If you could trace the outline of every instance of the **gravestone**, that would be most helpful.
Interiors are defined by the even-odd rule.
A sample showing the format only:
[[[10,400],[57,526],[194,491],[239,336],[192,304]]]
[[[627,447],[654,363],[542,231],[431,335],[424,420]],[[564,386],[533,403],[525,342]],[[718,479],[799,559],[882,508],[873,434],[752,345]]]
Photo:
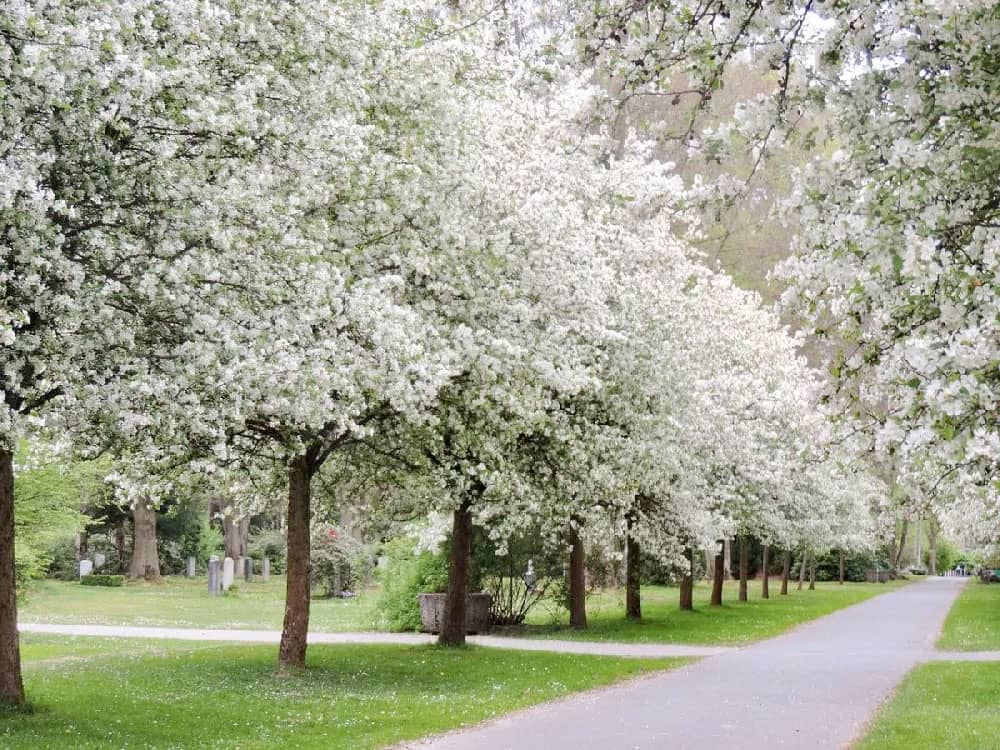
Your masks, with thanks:
[[[195,577],[196,571],[196,558],[193,556],[189,556],[187,559],[186,572],[186,576],[190,578]]]
[[[228,591],[232,585],[234,580],[234,561],[231,557],[226,557],[223,562],[222,585],[223,591]]]
[[[209,559],[208,568],[208,588],[210,595],[218,595],[220,592],[219,562],[217,557],[213,556]]]
[[[93,572],[93,564],[89,559],[84,559],[79,562],[79,576],[81,579],[89,575]]]
[[[262,579],[265,581],[269,580],[270,572],[270,561],[268,557],[264,557],[262,561]]]
[[[104,553],[99,552],[95,552],[93,556],[93,566],[94,570],[99,570],[105,565],[106,561],[106,557]]]
[[[243,559],[243,568],[244,580],[247,582],[251,582],[253,578],[253,558],[247,557]]]

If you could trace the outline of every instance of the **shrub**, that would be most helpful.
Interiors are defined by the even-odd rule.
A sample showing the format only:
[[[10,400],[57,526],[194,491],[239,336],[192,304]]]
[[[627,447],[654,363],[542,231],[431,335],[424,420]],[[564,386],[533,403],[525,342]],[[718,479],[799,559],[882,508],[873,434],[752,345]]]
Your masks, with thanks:
[[[80,579],[80,585],[114,587],[120,587],[124,585],[126,579],[125,575],[92,574]]]
[[[275,529],[264,529],[250,535],[248,542],[247,554],[260,564],[266,556],[270,561],[270,569],[272,573],[281,574],[285,572],[286,566],[286,555],[287,551],[285,535],[282,531]]]
[[[883,570],[889,569],[888,561],[882,555],[868,552],[848,553],[845,558],[845,580],[855,582],[865,582],[867,571],[877,567]],[[839,551],[835,550],[817,557],[816,575],[817,581],[834,581],[839,580]]]
[[[71,581],[76,580],[78,573],[78,565],[76,557],[75,537],[66,537],[51,545],[48,552],[48,563],[46,571],[47,576],[58,580]]]
[[[542,534],[529,532],[508,539],[504,555],[497,554],[496,545],[483,533],[477,529],[473,544],[473,577],[477,588],[493,595],[491,618],[494,625],[518,625],[523,623],[527,613],[547,595],[552,594],[559,598],[567,598],[565,570],[568,554],[561,543],[548,543]],[[525,578],[530,563],[533,579],[529,587]]]
[[[332,525],[323,524],[316,527],[313,532],[310,558],[311,564],[312,586],[323,589],[327,597],[338,596],[344,591],[352,591],[370,575],[372,564],[372,554],[370,548]]]
[[[411,631],[420,630],[421,624],[418,593],[442,593],[447,590],[448,576],[447,552],[443,549],[436,553],[424,551],[417,554],[414,541],[409,538],[395,538],[382,546],[382,561],[376,573],[382,585],[382,592],[377,604],[378,611],[389,629],[395,631]]]

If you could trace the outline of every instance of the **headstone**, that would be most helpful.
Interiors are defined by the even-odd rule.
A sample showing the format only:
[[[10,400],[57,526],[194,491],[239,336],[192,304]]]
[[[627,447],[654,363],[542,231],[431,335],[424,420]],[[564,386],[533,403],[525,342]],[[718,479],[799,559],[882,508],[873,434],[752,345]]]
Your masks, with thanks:
[[[186,576],[190,578],[195,577],[196,571],[196,558],[193,556],[189,556],[187,559],[186,572]]]
[[[243,570],[245,582],[251,582],[253,578],[253,558],[247,557],[243,558],[244,562],[244,568]]]
[[[79,577],[82,578],[92,574],[93,569],[93,564],[89,559],[84,559],[79,562]]]
[[[105,565],[106,561],[106,557],[104,553],[99,552],[95,552],[93,556],[93,568],[97,570],[101,569]]]
[[[269,580],[270,572],[270,561],[268,557],[264,557],[262,561],[262,579],[265,581]]]
[[[209,559],[208,568],[208,588],[210,595],[218,595],[220,591],[219,569],[220,565],[217,557],[213,556]]]
[[[223,562],[222,585],[223,591],[228,591],[232,585],[234,580],[234,561],[231,557],[226,557]]]

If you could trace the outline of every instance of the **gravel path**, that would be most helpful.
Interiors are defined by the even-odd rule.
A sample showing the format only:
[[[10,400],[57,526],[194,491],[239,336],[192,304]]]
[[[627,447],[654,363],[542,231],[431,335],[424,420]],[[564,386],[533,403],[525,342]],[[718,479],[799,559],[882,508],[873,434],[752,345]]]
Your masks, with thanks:
[[[638,644],[524,639],[493,636],[471,636],[468,641],[476,645],[493,648],[643,658],[698,657],[718,655],[736,649],[724,647],[659,644]],[[126,626],[47,624],[19,623],[19,632],[60,635],[176,640],[206,642],[279,643],[281,631],[235,630]],[[430,644],[436,641],[436,636],[413,633],[380,633],[376,632],[332,633],[309,632],[308,642],[312,644],[391,644],[414,645]]]
[[[802,626],[789,633],[654,677],[557,701],[503,717],[490,723],[405,746],[427,750],[568,750],[577,748],[703,750],[722,748],[760,750],[846,747],[863,732],[865,725],[903,677],[914,665],[937,657],[932,647],[945,617],[966,578],[934,578],[881,595]]]

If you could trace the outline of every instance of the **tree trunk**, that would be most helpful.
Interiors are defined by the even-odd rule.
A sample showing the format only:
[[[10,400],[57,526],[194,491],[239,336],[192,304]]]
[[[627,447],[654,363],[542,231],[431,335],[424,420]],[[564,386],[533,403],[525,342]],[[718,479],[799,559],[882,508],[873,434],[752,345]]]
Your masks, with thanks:
[[[688,570],[681,578],[680,583],[679,608],[684,611],[689,611],[693,610],[693,588],[694,580],[693,578],[694,566],[693,560],[694,556],[694,550],[688,547],[685,551],[685,556],[688,561]]]
[[[641,570],[640,559],[641,553],[640,544],[631,533],[634,521],[630,516],[627,524],[626,547],[626,615],[628,619],[636,620],[641,618],[640,574]]]
[[[748,577],[749,555],[749,540],[747,536],[741,535],[739,539],[739,601],[746,602],[748,598]]]
[[[160,580],[160,570],[157,547],[156,516],[155,508],[140,499],[135,504],[132,511],[133,523],[133,543],[132,556],[129,569],[129,575],[130,579]]]
[[[724,569],[724,551],[725,541],[719,540],[720,548],[715,556],[714,563],[714,573],[710,603],[711,606],[721,606],[722,604]]]
[[[723,543],[724,553],[724,566],[723,575],[725,581],[731,579],[732,564],[731,543],[730,539],[725,539]]]
[[[928,520],[928,575],[937,575],[937,540],[939,529],[936,519],[932,516]]]
[[[87,557],[88,553],[88,535],[85,529],[77,533],[74,541],[75,545],[76,561],[79,562]]]
[[[472,521],[469,501],[465,502],[453,512],[453,523],[451,553],[449,564],[448,587],[438,644],[445,646],[460,646],[466,643],[466,613],[471,561]]]
[[[813,553],[810,557],[810,577],[809,590],[815,590],[816,576],[816,557]]]
[[[16,577],[14,547],[14,482],[13,451],[0,447],[0,705],[11,706],[22,706],[25,699],[21,671],[16,602]]]
[[[907,536],[908,522],[904,519],[902,522],[902,528],[900,536],[898,548],[894,552],[893,557],[891,561],[894,574],[898,574],[899,567],[901,562]]]
[[[806,574],[806,570],[809,554],[808,556],[808,551],[804,551],[801,558],[799,566],[798,586],[797,590],[802,591]]]
[[[788,587],[792,557],[792,552],[789,550],[784,553],[784,555],[780,593],[782,595],[788,595]]]
[[[310,588],[311,570],[310,553],[311,480],[313,468],[305,454],[293,459],[289,464],[288,481],[286,588],[285,613],[279,651],[279,672],[305,668],[305,661],[310,608]]]
[[[714,576],[714,564],[715,556],[711,550],[704,550],[705,560],[705,578],[711,580]]]
[[[761,599],[769,599],[769,577],[770,555],[770,546],[765,544],[763,547],[762,574],[761,589]]]
[[[843,585],[845,581],[845,552],[842,550],[840,550],[839,555],[839,584]]]
[[[126,540],[125,521],[123,520],[115,527],[114,541],[117,564],[117,570],[122,572],[125,568],[126,562]]]
[[[569,571],[570,627],[577,630],[587,629],[586,600],[586,577],[585,554],[583,542],[575,525],[571,523],[569,529],[570,552]]]
[[[225,556],[232,558],[234,561],[247,556],[247,550],[250,520],[249,516],[237,519],[230,516],[224,516],[223,524]]]

